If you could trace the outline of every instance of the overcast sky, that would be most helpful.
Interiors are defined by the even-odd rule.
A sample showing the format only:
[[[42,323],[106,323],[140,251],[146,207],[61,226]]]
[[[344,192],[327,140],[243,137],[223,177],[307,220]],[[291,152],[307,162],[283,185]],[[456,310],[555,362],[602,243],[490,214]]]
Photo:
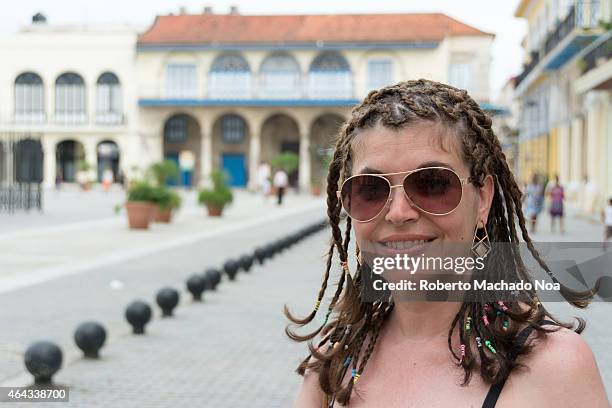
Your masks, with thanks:
[[[526,32],[526,22],[513,16],[519,0],[336,0],[211,0],[207,1],[197,0],[20,0],[11,3],[9,8],[5,6],[0,14],[0,33],[4,34],[17,32],[21,26],[29,24],[32,15],[39,11],[47,16],[49,23],[61,24],[66,23],[118,23],[122,22],[149,25],[153,22],[155,16],[160,14],[177,13],[180,6],[185,6],[188,12],[200,13],[206,5],[212,6],[215,13],[227,13],[231,5],[237,5],[241,14],[333,14],[352,13],[441,12],[484,31],[497,34],[492,50],[491,87],[494,96],[509,78],[520,73],[523,56],[520,44]]]

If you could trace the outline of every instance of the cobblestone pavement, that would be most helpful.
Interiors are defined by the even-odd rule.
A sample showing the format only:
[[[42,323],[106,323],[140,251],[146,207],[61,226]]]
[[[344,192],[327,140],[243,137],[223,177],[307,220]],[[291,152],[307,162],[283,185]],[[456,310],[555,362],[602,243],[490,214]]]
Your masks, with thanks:
[[[184,278],[209,266],[218,266],[229,256],[234,256],[253,249],[256,243],[266,242],[321,218],[321,211],[311,211],[259,228],[249,229],[177,248],[123,264],[58,279],[5,294],[0,301],[0,320],[12,329],[3,334],[4,352],[0,363],[3,385],[27,385],[32,379],[23,373],[23,348],[34,340],[45,338],[61,344],[65,354],[64,368],[57,375],[56,382],[71,386],[71,402],[62,406],[87,407],[106,406],[139,407],[195,406],[208,407],[289,407],[301,382],[293,372],[305,350],[304,346],[290,343],[283,331],[286,323],[281,307],[288,302],[293,310],[306,314],[312,305],[322,274],[327,233],[319,233],[310,237],[261,266],[255,266],[249,274],[240,273],[236,282],[223,281],[217,292],[205,293],[204,304],[193,303],[184,289]],[[157,306],[147,336],[133,336],[123,318],[124,307],[135,298],[144,299],[153,305],[155,291],[166,284],[181,290],[181,300],[174,318],[161,319]],[[110,335],[100,361],[83,360],[72,341],[73,331],[80,322],[94,319],[105,325]],[[113,289],[108,285],[111,279],[123,282],[123,290]]]
[[[286,321],[282,314],[282,306],[287,303],[302,316],[309,312],[320,285],[328,232],[315,234],[261,266],[255,266],[249,274],[240,273],[236,282],[223,281],[217,292],[207,293],[203,304],[191,303],[184,289],[185,278],[210,266],[219,266],[226,258],[250,251],[259,243],[267,242],[320,218],[321,210],[311,210],[280,218],[274,222],[188,243],[114,265],[51,280],[5,293],[0,298],[0,320],[7,329],[0,335],[0,385],[23,386],[31,382],[23,367],[23,353],[28,343],[43,338],[53,340],[62,346],[65,355],[64,366],[56,377],[56,383],[70,386],[71,402],[66,404],[49,403],[35,406],[106,407],[282,407],[290,407],[301,380],[293,371],[305,353],[305,345],[291,343],[283,333]],[[609,394],[612,389],[612,353],[609,348],[612,331],[609,303],[596,303],[583,312],[563,304],[546,304],[559,318],[570,320],[573,315],[584,316],[588,321],[585,338],[593,350]],[[158,308],[145,336],[133,336],[123,318],[124,307],[137,297],[153,304],[155,292],[166,284],[181,289],[181,301],[173,319],[161,319]],[[100,361],[82,359],[72,340],[73,330],[84,320],[97,320],[107,327],[109,336]],[[601,228],[571,215],[567,217],[567,234],[561,237],[548,234],[548,221],[545,216],[534,239],[541,242],[557,240],[596,241],[600,239]],[[109,285],[112,280],[122,282],[122,289]]]

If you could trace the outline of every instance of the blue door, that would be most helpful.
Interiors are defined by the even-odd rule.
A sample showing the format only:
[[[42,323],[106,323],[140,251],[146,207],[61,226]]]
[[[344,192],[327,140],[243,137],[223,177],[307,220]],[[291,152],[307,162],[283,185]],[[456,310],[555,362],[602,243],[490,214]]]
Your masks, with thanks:
[[[245,158],[244,154],[224,153],[222,156],[222,167],[225,172],[229,175],[229,185],[233,187],[242,187],[246,186],[246,165]]]
[[[173,161],[177,166],[178,168],[179,161],[178,157],[179,157],[178,153],[168,153],[165,155],[165,159]],[[171,186],[176,186],[177,184],[177,180],[173,178],[170,178],[166,180],[166,185]]]

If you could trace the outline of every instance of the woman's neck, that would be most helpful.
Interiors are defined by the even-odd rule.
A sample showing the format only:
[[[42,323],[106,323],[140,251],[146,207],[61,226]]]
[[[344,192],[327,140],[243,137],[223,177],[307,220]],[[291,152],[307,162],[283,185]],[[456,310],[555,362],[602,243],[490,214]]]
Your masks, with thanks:
[[[461,306],[460,302],[399,301],[395,303],[394,307],[388,319],[388,331],[399,341],[407,341],[411,342],[430,341],[434,339],[446,339],[448,335],[448,331],[452,322]]]

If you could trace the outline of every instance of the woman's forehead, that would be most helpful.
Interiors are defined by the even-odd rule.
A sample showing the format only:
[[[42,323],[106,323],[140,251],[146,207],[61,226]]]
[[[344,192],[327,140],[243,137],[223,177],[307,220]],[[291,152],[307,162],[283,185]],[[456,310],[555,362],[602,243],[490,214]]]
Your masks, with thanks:
[[[449,167],[458,170],[463,167],[463,162],[460,157],[460,143],[457,136],[448,131],[444,131],[439,127],[426,124],[420,124],[396,130],[380,126],[364,130],[357,136],[358,140],[352,147],[353,151],[353,158],[352,162],[353,173],[361,172],[362,168],[376,169],[383,172],[403,171],[423,166],[423,164],[432,162],[447,163]]]

